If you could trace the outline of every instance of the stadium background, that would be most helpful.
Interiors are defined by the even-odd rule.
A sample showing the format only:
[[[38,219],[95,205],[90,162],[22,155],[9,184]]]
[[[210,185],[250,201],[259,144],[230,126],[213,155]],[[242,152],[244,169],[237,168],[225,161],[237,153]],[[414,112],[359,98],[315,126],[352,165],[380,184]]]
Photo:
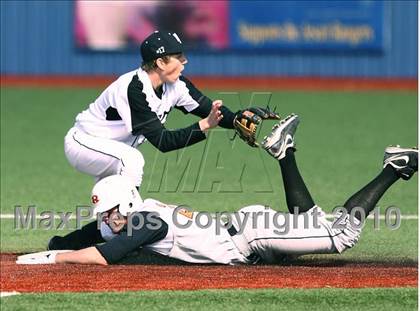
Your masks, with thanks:
[[[198,53],[187,53],[190,61],[187,71],[189,75],[248,76],[262,75],[277,76],[365,77],[387,77],[416,78],[417,74],[417,1],[385,1],[385,10],[390,15],[386,18],[384,28],[390,28],[390,42],[381,53],[329,53],[293,52],[287,51],[280,54],[274,52],[268,53],[254,52]],[[70,1],[2,1],[1,20],[2,35],[1,40],[2,74],[55,74],[64,74],[113,75],[124,72],[129,68],[136,67],[140,61],[139,54],[111,53],[82,53],[76,49],[73,35],[74,3]]]
[[[340,203],[379,171],[383,148],[391,142],[409,146],[417,144],[418,110],[417,99],[418,53],[418,5],[416,1],[385,1],[384,6],[387,18],[384,26],[390,35],[381,52],[363,51],[299,51],[293,50],[255,51],[191,52],[185,73],[213,98],[221,98],[233,110],[251,104],[269,103],[275,105],[281,114],[297,113],[303,118],[298,134],[298,161],[317,203],[329,210]],[[37,211],[74,211],[75,205],[87,205],[92,179],[72,170],[66,162],[62,149],[62,141],[76,114],[86,107],[114,77],[138,66],[141,57],[135,53],[81,51],[75,48],[73,29],[74,3],[70,1],[1,1],[1,252],[25,252],[42,250],[50,235],[66,231],[15,230],[13,220],[5,216],[12,214],[15,206],[37,205]],[[279,175],[272,175],[278,168],[263,152],[251,150],[239,141],[229,142],[230,132],[216,130],[207,143],[162,156],[149,146],[141,146],[147,164],[142,192],[143,197],[156,197],[165,202],[186,203],[198,210],[235,210],[246,204],[265,203],[284,210],[284,193],[276,186],[281,180]],[[248,309],[260,308],[278,310],[285,308],[306,309],[345,308],[358,309],[417,309],[417,287],[393,288],[377,289],[313,289],[210,290],[166,293],[157,291],[110,294],[70,293],[38,293],[2,298],[2,309],[81,309],[89,305],[113,310],[123,301],[126,306],[155,308]],[[394,205],[400,207],[404,217],[399,230],[391,231],[383,227],[378,232],[368,225],[359,246],[341,256],[328,257],[333,265],[344,260],[351,262],[380,262],[417,264],[418,211],[417,182],[417,176],[412,182],[397,185],[381,200],[381,207]],[[189,124],[196,119],[174,113],[169,117],[168,126],[174,128]],[[214,206],[214,201],[221,202],[220,208]],[[326,259],[316,256],[307,260]],[[269,123],[261,131],[269,131]],[[355,306],[346,305],[350,300]]]

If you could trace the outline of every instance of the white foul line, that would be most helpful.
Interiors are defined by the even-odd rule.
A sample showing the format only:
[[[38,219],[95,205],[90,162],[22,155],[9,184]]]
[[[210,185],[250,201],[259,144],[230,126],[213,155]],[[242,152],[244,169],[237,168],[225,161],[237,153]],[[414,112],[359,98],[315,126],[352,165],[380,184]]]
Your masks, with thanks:
[[[13,214],[0,214],[0,219],[15,219],[15,215]],[[50,219],[50,217],[46,215],[42,217],[40,215],[36,215],[36,217],[35,218],[39,220],[44,219]],[[72,216],[74,215],[71,216],[65,219],[73,220],[76,220],[76,216]],[[58,215],[54,215],[54,219],[60,219],[62,218]],[[85,220],[89,219],[93,219],[96,217],[93,217],[89,218],[82,218]],[[26,215],[23,216],[26,217]]]
[[[4,291],[6,292],[0,292],[0,296],[1,298],[11,296],[18,295],[21,293],[14,291],[8,292]]]
[[[408,214],[410,215],[401,215],[401,219],[404,220],[418,220],[419,215],[412,214]],[[13,214],[0,214],[0,219],[15,219],[15,215]],[[333,219],[335,216],[332,214],[326,214],[327,219]],[[38,215],[37,214],[36,219],[40,220],[46,218],[46,216],[42,217]],[[379,219],[381,220],[385,220],[385,215],[379,215]],[[71,216],[67,219],[74,220],[77,218],[75,216]],[[374,219],[374,215],[373,214],[368,216],[368,219]],[[54,215],[54,219],[61,219],[58,215]],[[92,217],[89,219],[93,219],[96,217]],[[83,219],[87,220],[86,218]]]

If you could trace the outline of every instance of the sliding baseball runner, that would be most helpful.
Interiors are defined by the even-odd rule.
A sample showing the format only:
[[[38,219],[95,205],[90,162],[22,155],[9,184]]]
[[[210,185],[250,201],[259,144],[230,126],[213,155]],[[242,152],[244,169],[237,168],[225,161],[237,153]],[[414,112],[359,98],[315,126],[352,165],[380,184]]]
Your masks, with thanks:
[[[355,245],[360,236],[364,219],[372,211],[388,188],[401,179],[406,180],[410,179],[418,169],[418,150],[414,148],[386,147],[383,163],[383,168],[376,177],[344,203],[342,212],[332,221],[327,220],[322,209],[315,204],[301,176],[295,160],[295,142],[294,137],[299,121],[298,115],[291,115],[275,126],[269,136],[260,144],[279,164],[283,180],[289,214],[281,213],[262,205],[253,205],[242,208],[232,217],[205,225],[199,215],[188,208],[170,205],[151,199],[142,200],[131,181],[120,175],[110,176],[97,183],[92,192],[92,201],[95,209],[102,217],[101,228],[94,222],[63,237],[53,237],[49,244],[50,251],[19,256],[17,264],[50,264],[54,263],[115,264],[132,252],[140,248],[146,248],[159,254],[191,263],[243,264],[270,263],[280,262],[289,256],[322,253],[326,254],[341,253]]]

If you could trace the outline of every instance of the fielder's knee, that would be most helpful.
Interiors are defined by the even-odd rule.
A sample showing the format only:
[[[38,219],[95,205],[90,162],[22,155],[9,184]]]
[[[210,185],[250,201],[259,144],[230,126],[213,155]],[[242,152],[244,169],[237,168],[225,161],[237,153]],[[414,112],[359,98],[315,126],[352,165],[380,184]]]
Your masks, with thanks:
[[[131,148],[130,151],[125,154],[121,159],[121,175],[125,176],[129,178],[134,182],[136,186],[140,186],[142,180],[143,172],[143,168],[145,163],[144,158],[140,151],[134,148]]]

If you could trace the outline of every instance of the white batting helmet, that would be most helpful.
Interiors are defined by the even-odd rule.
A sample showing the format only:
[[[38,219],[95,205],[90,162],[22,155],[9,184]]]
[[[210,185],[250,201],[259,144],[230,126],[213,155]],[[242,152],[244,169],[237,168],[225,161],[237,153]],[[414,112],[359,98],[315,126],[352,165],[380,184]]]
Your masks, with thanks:
[[[113,175],[105,178],[96,183],[92,190],[91,199],[94,209],[94,214],[106,212],[118,206],[119,208],[119,213],[125,217],[129,213],[139,211],[142,207],[143,202],[134,184],[131,183],[129,179],[120,175]]]

